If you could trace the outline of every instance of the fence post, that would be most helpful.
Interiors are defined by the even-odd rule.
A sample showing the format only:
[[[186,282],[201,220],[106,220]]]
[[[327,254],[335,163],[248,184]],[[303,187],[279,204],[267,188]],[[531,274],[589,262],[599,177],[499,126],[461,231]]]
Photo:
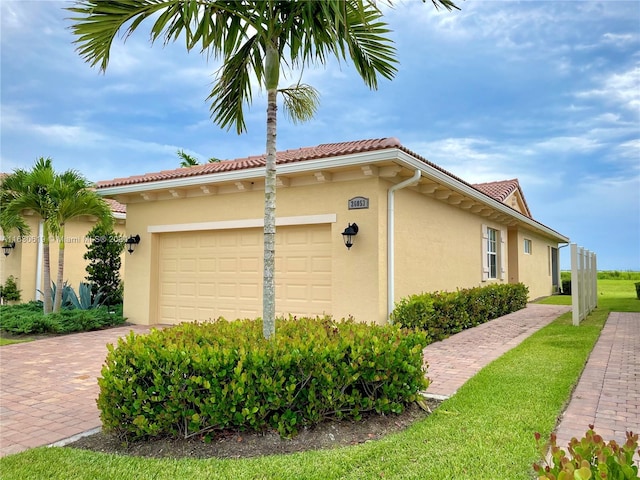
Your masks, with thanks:
[[[578,271],[579,267],[578,258],[578,246],[573,242],[570,246],[571,256],[571,264],[572,268],[571,273],[571,285],[572,307],[572,319],[574,327],[580,324],[580,307],[579,303],[580,299],[579,284]]]

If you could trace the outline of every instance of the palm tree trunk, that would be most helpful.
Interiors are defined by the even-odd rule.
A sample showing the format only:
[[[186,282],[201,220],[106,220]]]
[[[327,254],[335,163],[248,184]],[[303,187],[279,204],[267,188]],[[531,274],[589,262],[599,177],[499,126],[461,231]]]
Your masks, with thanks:
[[[276,197],[276,144],[277,122],[277,89],[279,73],[279,56],[277,45],[268,47],[265,62],[265,73],[267,92],[267,127],[266,150],[265,193],[264,218],[264,261],[263,284],[263,336],[268,339],[275,334],[275,236],[276,230],[275,219]]]
[[[62,302],[63,284],[64,263],[65,243],[64,239],[65,231],[64,225],[62,225],[60,229],[59,247],[58,264],[56,286],[56,292],[54,301],[53,306],[53,311],[56,312],[60,311]]]
[[[52,295],[50,267],[50,253],[49,230],[45,222],[43,229],[43,285],[43,306],[44,314],[52,313]]]

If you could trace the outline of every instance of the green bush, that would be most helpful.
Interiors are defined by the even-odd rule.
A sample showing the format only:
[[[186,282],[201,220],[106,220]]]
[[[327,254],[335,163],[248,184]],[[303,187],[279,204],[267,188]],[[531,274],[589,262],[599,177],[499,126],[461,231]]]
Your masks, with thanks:
[[[365,412],[399,413],[428,386],[423,365],[422,349],[426,345],[424,333],[406,330],[396,326],[379,326],[356,323],[351,320],[334,321],[329,317],[314,319],[278,319],[276,337],[268,341],[263,338],[261,321],[241,320],[230,322],[221,319],[212,323],[187,323],[165,330],[154,330],[146,335],[131,334],[118,340],[117,348],[109,344],[109,352],[99,380],[100,391],[98,402],[104,429],[128,440],[166,435],[188,437],[201,434],[206,440],[215,430],[232,429],[259,431],[275,428],[283,437],[293,435],[302,427],[332,418],[360,419]]]
[[[429,343],[443,339],[451,335],[523,308],[527,305],[528,288],[523,284],[498,284],[449,292],[422,293],[406,297],[396,304],[391,316],[393,322],[404,327],[419,328],[425,331]]]
[[[15,334],[32,334],[49,333],[60,334],[96,330],[118,325],[124,323],[121,307],[100,307],[89,310],[62,310],[56,313],[44,314],[41,302],[30,302],[25,304],[10,306],[0,306],[0,330]]]
[[[572,283],[570,279],[568,280],[562,280],[562,295],[571,295],[571,289]]]
[[[20,301],[21,297],[21,290],[17,286],[16,280],[13,276],[9,276],[6,280],[4,285],[0,285],[0,297],[5,301]]]
[[[568,453],[556,445],[556,435],[552,434],[549,441],[545,445],[540,444],[540,433],[535,434],[536,442],[542,457],[546,457],[546,452],[550,451],[551,465],[546,460],[532,465],[540,480],[583,480],[603,478],[611,480],[627,480],[638,479],[638,467],[634,465],[633,457],[638,447],[638,435],[631,432],[626,432],[626,441],[624,445],[620,446],[613,440],[607,444],[600,435],[596,434],[593,425],[589,425],[589,429],[581,440],[574,437],[568,444]]]

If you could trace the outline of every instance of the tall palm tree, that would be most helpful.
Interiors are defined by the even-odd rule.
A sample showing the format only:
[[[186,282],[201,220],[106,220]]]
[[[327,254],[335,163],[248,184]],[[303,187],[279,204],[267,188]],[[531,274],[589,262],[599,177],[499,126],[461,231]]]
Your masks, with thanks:
[[[2,208],[0,215],[0,222],[3,226],[20,225],[22,234],[30,234],[30,228],[24,221],[20,222],[17,218],[21,218],[25,211],[31,211],[43,220],[43,238],[38,240],[43,242],[43,251],[44,313],[50,313],[52,309],[50,266],[50,244],[51,222],[53,215],[53,203],[50,196],[50,191],[54,185],[55,175],[51,159],[41,157],[36,162],[32,170],[17,169],[11,174],[4,178],[0,187],[0,201]]]
[[[113,218],[109,205],[91,188],[92,184],[75,170],[68,170],[56,176],[50,193],[54,211],[50,221],[52,231],[58,238],[59,253],[55,296],[53,304],[53,312],[59,311],[61,307],[64,276],[65,243],[66,245],[65,230],[66,222],[82,216],[95,216],[101,224],[108,228],[112,226]]]
[[[256,78],[260,86],[267,91],[267,118],[264,223],[263,326],[265,338],[270,338],[275,332],[275,221],[277,94],[281,92],[286,110],[294,121],[304,121],[312,117],[318,105],[318,94],[311,86],[299,84],[287,89],[279,89],[282,63],[294,68],[317,64],[325,64],[330,56],[346,60],[349,56],[367,86],[377,89],[378,75],[391,79],[396,73],[395,49],[387,35],[389,31],[374,0],[257,0],[253,1],[195,0],[81,0],[68,9],[76,14],[71,29],[77,37],[78,53],[92,66],[98,65],[103,72],[107,69],[112,42],[120,32],[126,39],[146,19],[151,19],[151,41],[162,38],[165,44],[180,38],[185,39],[187,51],[196,47],[223,61],[209,98],[214,121],[224,128],[235,126],[237,133],[246,131],[243,106],[252,102],[251,78]],[[455,8],[451,0],[432,0],[434,5]]]

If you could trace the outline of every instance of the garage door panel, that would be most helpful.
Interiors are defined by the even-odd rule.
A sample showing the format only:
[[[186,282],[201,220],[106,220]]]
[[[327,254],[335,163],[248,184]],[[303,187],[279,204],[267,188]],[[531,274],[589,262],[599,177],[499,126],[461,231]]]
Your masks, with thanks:
[[[232,320],[238,318],[254,318],[262,316],[263,235],[261,229],[243,229],[200,232],[181,232],[162,234],[159,240],[159,287],[158,310],[160,323],[178,323],[182,321],[203,321],[222,317]],[[329,224],[279,227],[276,236],[276,307],[278,315],[320,315],[331,310],[331,229]]]
[[[238,258],[225,258],[219,258],[219,267],[218,271],[221,273],[236,273],[238,268],[237,266],[238,262]]]

